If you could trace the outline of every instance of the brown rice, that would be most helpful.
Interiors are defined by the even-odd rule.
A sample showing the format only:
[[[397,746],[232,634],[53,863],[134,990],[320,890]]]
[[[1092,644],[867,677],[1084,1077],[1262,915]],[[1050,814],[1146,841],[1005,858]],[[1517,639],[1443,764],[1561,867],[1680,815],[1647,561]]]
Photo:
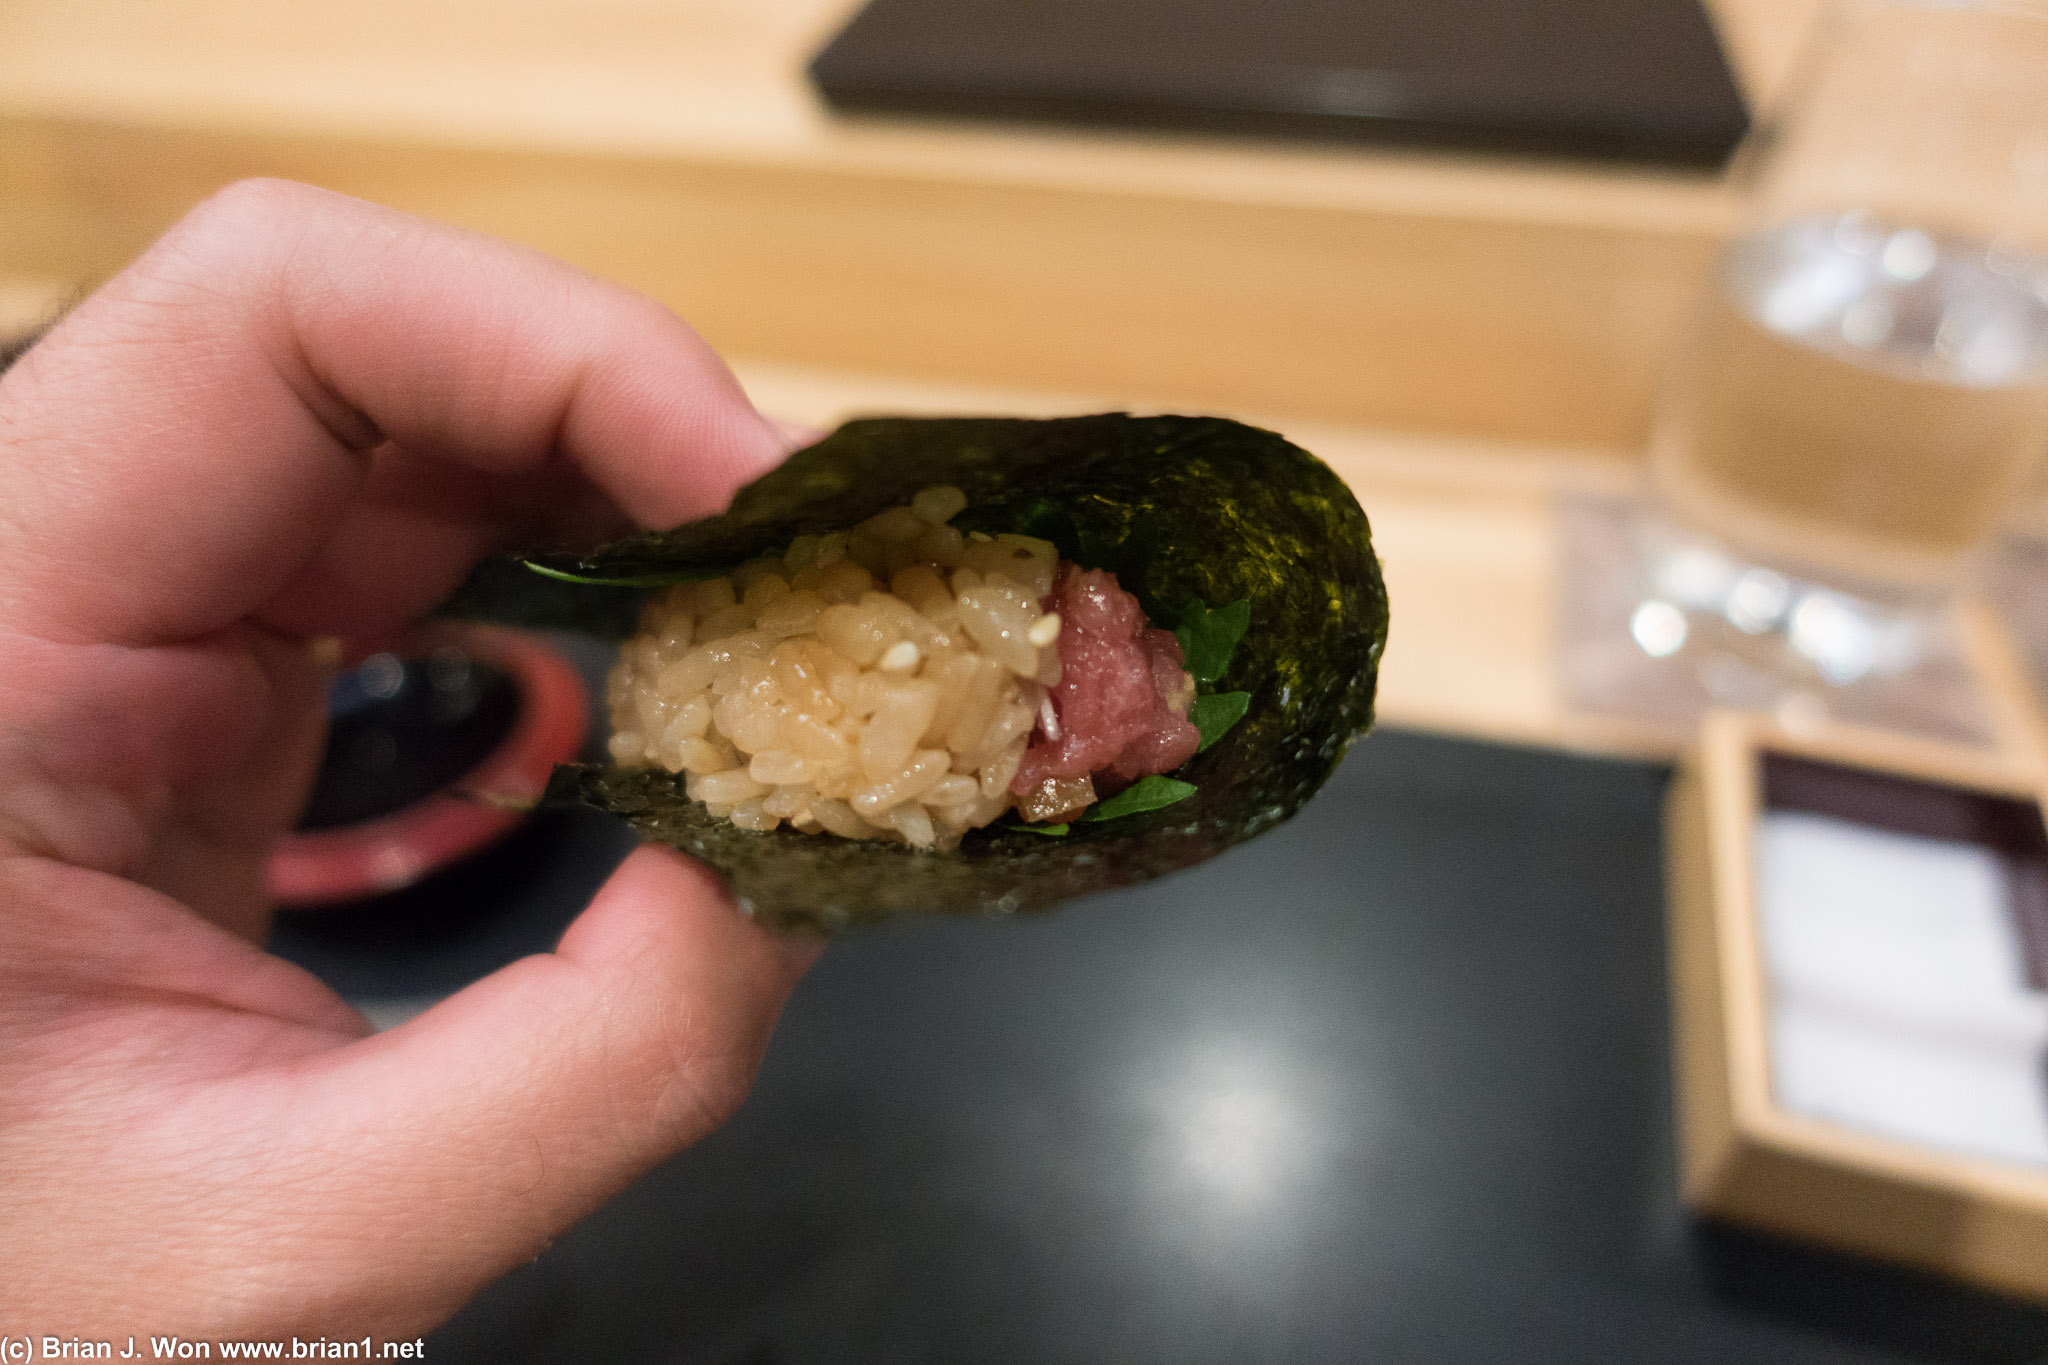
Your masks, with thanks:
[[[608,683],[614,761],[687,773],[687,794],[744,829],[770,831],[786,821],[799,831],[951,849],[967,830],[991,823],[1016,804],[1009,788],[1059,670],[1059,615],[1043,611],[1059,562],[1051,542],[1015,535],[964,534],[949,524],[967,504],[959,489],[935,486],[843,533],[798,537],[783,556],[749,561],[728,577],[676,586],[651,600]]]

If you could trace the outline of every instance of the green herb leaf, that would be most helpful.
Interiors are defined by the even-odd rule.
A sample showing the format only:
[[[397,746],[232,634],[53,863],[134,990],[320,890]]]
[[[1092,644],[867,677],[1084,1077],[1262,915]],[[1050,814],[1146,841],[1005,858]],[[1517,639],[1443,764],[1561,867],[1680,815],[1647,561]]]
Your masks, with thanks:
[[[622,576],[595,576],[580,574],[541,563],[531,559],[521,561],[528,570],[548,578],[584,586],[644,587],[666,586],[684,582],[702,581],[721,575],[719,568],[694,566]]]
[[[1240,691],[1199,696],[1191,707],[1188,718],[1200,731],[1201,741],[1198,752],[1208,750],[1244,716],[1250,699],[1250,693]]]
[[[1070,825],[1065,823],[1039,825],[1029,824],[1007,824],[1004,828],[1015,831],[1051,837],[1062,837],[1069,833]]]
[[[1250,602],[1245,598],[1213,612],[1200,601],[1190,603],[1176,632],[1184,653],[1187,667],[1199,684],[1213,683],[1223,675],[1237,646],[1247,631],[1250,619]]]
[[[1072,518],[1062,507],[1048,499],[1040,498],[1033,501],[1018,520],[1016,530],[1021,534],[1052,542],[1059,548],[1064,557],[1077,553],[1080,537]],[[955,526],[961,525],[967,518],[955,518]]]
[[[1011,532],[1050,541],[1062,557],[1086,569],[1102,569],[1114,574],[1120,586],[1139,598],[1151,615],[1160,615],[1148,599],[1149,574],[1164,539],[1160,519],[1144,512],[1102,524],[1100,507],[1094,509],[1098,520],[1083,525],[1068,508],[1046,497],[1035,498],[1021,508],[1001,503],[969,506],[950,523],[965,534],[979,531],[990,535]]]
[[[1162,808],[1176,804],[1194,795],[1198,788],[1193,784],[1158,775],[1151,775],[1143,778],[1116,796],[1099,804],[1082,818],[1089,821],[1104,821]]]
[[[1150,572],[1162,539],[1161,525],[1156,518],[1142,514],[1133,518],[1121,537],[1113,538],[1080,530],[1074,561],[1086,568],[1099,568],[1111,572],[1124,590],[1145,601],[1150,595]]]

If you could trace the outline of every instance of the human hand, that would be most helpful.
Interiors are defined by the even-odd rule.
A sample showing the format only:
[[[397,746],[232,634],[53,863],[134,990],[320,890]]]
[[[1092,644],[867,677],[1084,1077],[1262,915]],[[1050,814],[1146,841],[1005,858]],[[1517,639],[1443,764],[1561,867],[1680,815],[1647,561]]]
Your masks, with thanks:
[[[741,918],[708,873],[665,849],[632,854],[552,952],[517,962],[381,1036],[319,981],[256,948],[269,925],[261,874],[270,843],[295,819],[319,755],[326,678],[314,640],[388,629],[439,602],[490,548],[674,524],[714,510],[786,450],[702,341],[658,305],[536,255],[302,186],[256,181],[216,195],[0,377],[0,1330],[86,1336],[409,1336],[432,1325],[649,1167],[716,1127],[742,1099],[787,992],[816,954]]]

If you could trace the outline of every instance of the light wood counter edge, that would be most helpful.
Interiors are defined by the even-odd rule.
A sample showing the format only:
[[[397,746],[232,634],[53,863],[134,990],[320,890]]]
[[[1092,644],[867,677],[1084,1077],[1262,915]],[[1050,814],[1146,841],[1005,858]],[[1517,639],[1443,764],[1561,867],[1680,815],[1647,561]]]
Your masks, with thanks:
[[[53,321],[80,292],[79,287],[63,280],[44,277],[0,277],[0,339],[23,335]]]
[[[1773,1103],[1768,1048],[1768,990],[1758,934],[1753,833],[1761,806],[1759,756],[1773,752],[1866,766],[1969,789],[2039,801],[2043,774],[2037,754],[1978,751],[1849,726],[1795,735],[1763,717],[1722,712],[1706,719],[1697,749],[1681,764],[1667,799],[1667,906],[1682,1189],[1687,1202],[1703,1212],[1920,1265],[2036,1298],[2048,1298],[2048,1174],[1993,1160],[1945,1154],[1783,1112]]]
[[[1620,492],[1633,488],[1636,473],[1625,454],[1593,447],[1542,446],[1369,429],[1256,411],[1230,414],[1279,431],[1323,457],[1349,482],[1372,519],[1394,609],[1379,698],[1379,719],[1392,725],[1494,741],[1630,758],[1671,760],[1679,747],[1657,728],[1573,713],[1564,706],[1552,658],[1560,553],[1553,502],[1560,488]],[[996,413],[1043,416],[1114,410],[1169,411],[1176,406],[1128,394],[1081,394],[970,386],[740,358],[732,366],[759,407],[779,418],[824,430],[861,413]],[[1997,721],[2001,749],[2015,755],[2040,754],[2044,729],[2029,681],[1995,613],[1974,605],[1966,609],[1964,637]],[[75,292],[62,281],[0,277],[0,330],[17,330],[45,320]]]
[[[951,120],[833,116],[806,80],[805,64],[863,0],[597,0],[577,6],[545,0],[309,0],[282,12],[266,0],[19,0],[0,12],[0,116],[125,123],[595,155],[657,156],[934,178],[1413,213],[1463,215],[1641,230],[1695,227],[1728,207],[1717,176],[1617,165],[1411,152],[1370,147]],[[1708,0],[1738,81],[1759,111],[1768,108],[1783,85],[1820,0]]]
[[[15,269],[87,277],[110,274],[202,195],[252,173],[296,177],[533,245],[662,298],[725,350],[807,364],[1059,390],[1098,382],[1212,410],[1277,409],[1355,425],[1470,432],[1511,441],[1639,445],[1660,360],[1737,208],[1721,177],[1606,166],[1226,139],[830,116],[807,85],[803,63],[858,0],[507,0],[317,0],[282,8],[263,0],[19,0],[0,14],[0,256]],[[1760,99],[1777,85],[1815,0],[1713,0],[1737,73]]]

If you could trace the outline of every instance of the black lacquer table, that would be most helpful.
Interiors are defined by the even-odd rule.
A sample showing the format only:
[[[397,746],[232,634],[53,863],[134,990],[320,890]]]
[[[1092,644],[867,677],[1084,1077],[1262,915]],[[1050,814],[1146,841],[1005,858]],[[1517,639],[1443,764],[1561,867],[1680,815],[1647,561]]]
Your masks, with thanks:
[[[1918,1276],[1690,1220],[1675,1200],[1660,848],[1662,769],[1383,731],[1361,744],[1323,796],[1283,829],[1199,870],[1023,922],[912,922],[837,942],[794,997],[750,1101],[729,1127],[652,1174],[428,1339],[434,1361],[781,1362],[2048,1361],[2048,1313]],[[422,998],[549,943],[631,841],[604,819],[563,814],[422,887],[330,916],[287,918],[276,945],[358,998]]]

